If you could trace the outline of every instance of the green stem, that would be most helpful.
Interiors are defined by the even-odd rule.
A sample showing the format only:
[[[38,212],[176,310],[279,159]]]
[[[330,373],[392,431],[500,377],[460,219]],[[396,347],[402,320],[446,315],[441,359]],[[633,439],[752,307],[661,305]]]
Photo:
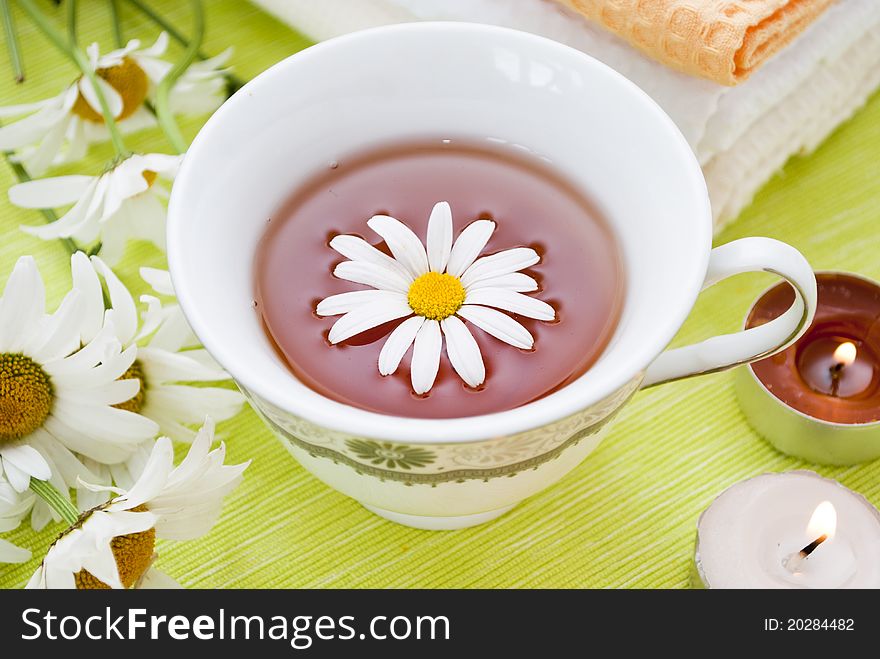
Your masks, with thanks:
[[[16,82],[20,83],[24,81],[24,70],[19,41],[10,7],[9,0],[0,0],[0,13],[4,26],[7,47]]]
[[[111,16],[114,39],[117,48],[122,48],[125,44],[124,37],[122,29],[121,20],[119,9],[118,0],[109,0],[109,5]]]
[[[168,33],[170,37],[186,48],[190,45],[189,40],[170,23],[141,0],[126,0],[148,18],[154,22],[159,28]],[[225,75],[229,82],[230,94],[244,85],[246,82],[228,71]],[[201,60],[210,59],[209,55],[198,49],[195,55]]]
[[[121,134],[102,90],[98,83],[98,76],[91,66],[85,54],[77,47],[67,42],[36,6],[32,0],[17,0],[18,3],[38,28],[57,48],[74,62],[83,74],[91,83],[95,91],[114,149],[119,156],[125,156],[127,152]]]
[[[70,525],[75,525],[79,518],[79,512],[74,506],[71,501],[55,488],[52,484],[47,481],[40,480],[32,477],[30,480],[30,489],[39,496]]]
[[[77,31],[76,24],[77,4],[76,0],[66,0],[67,12],[67,18],[68,38],[72,48],[77,48]]]
[[[12,154],[9,152],[5,152],[6,160],[19,182],[27,182],[33,179],[22,165],[11,158]],[[71,238],[59,238],[58,240],[62,243],[69,253],[73,254],[82,249]],[[39,209],[47,223],[52,223],[58,220],[58,215],[51,209]]]
[[[161,80],[156,91],[156,100],[155,104],[158,123],[165,133],[174,150],[178,153],[183,153],[186,149],[186,143],[181,134],[170,108],[170,92],[173,86],[180,77],[195,60],[204,37],[205,26],[204,21],[204,14],[201,0],[190,0],[193,14],[193,37],[182,56]]]

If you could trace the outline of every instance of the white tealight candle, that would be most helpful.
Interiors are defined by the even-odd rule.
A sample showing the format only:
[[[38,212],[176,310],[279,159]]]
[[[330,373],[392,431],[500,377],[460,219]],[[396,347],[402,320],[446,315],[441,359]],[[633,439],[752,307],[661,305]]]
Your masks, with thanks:
[[[809,471],[793,471],[779,474],[765,474],[736,484],[725,490],[707,509],[698,520],[694,586],[710,588],[880,588],[880,512],[864,498],[836,482]]]

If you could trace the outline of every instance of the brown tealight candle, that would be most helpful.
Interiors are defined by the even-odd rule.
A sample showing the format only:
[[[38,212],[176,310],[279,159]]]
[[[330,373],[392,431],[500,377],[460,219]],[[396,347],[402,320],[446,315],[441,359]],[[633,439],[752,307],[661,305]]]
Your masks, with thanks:
[[[880,456],[880,285],[863,277],[842,273],[817,273],[818,308],[812,325],[802,338],[783,352],[740,369],[736,377],[736,387],[742,408],[752,426],[770,442],[784,452],[819,463],[848,464],[870,460]],[[763,324],[781,315],[792,304],[793,292],[788,285],[778,285],[765,292],[754,305],[745,322],[748,328]]]

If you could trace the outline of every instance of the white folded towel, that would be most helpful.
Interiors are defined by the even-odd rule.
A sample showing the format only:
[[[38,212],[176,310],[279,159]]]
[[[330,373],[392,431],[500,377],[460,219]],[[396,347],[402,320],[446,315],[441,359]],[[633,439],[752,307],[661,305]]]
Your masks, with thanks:
[[[703,166],[718,228],[737,215],[749,203],[759,188],[793,155],[811,151],[865,102],[872,91],[880,85],[880,0],[839,0],[794,42],[742,84],[731,88],[679,73],[643,55],[622,40],[548,0],[284,0],[252,0],[312,38],[320,40],[360,28],[410,20],[461,20],[501,25],[540,34],[583,50],[631,79],[656,100],[676,122]]]

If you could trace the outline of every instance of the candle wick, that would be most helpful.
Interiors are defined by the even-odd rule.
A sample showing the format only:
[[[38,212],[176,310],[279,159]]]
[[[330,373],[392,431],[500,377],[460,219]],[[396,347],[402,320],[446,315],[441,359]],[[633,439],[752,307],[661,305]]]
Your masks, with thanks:
[[[785,562],[785,567],[791,572],[796,572],[805,559],[806,559],[824,542],[828,539],[827,534],[822,534],[815,540],[811,542],[797,552],[790,555]]]

